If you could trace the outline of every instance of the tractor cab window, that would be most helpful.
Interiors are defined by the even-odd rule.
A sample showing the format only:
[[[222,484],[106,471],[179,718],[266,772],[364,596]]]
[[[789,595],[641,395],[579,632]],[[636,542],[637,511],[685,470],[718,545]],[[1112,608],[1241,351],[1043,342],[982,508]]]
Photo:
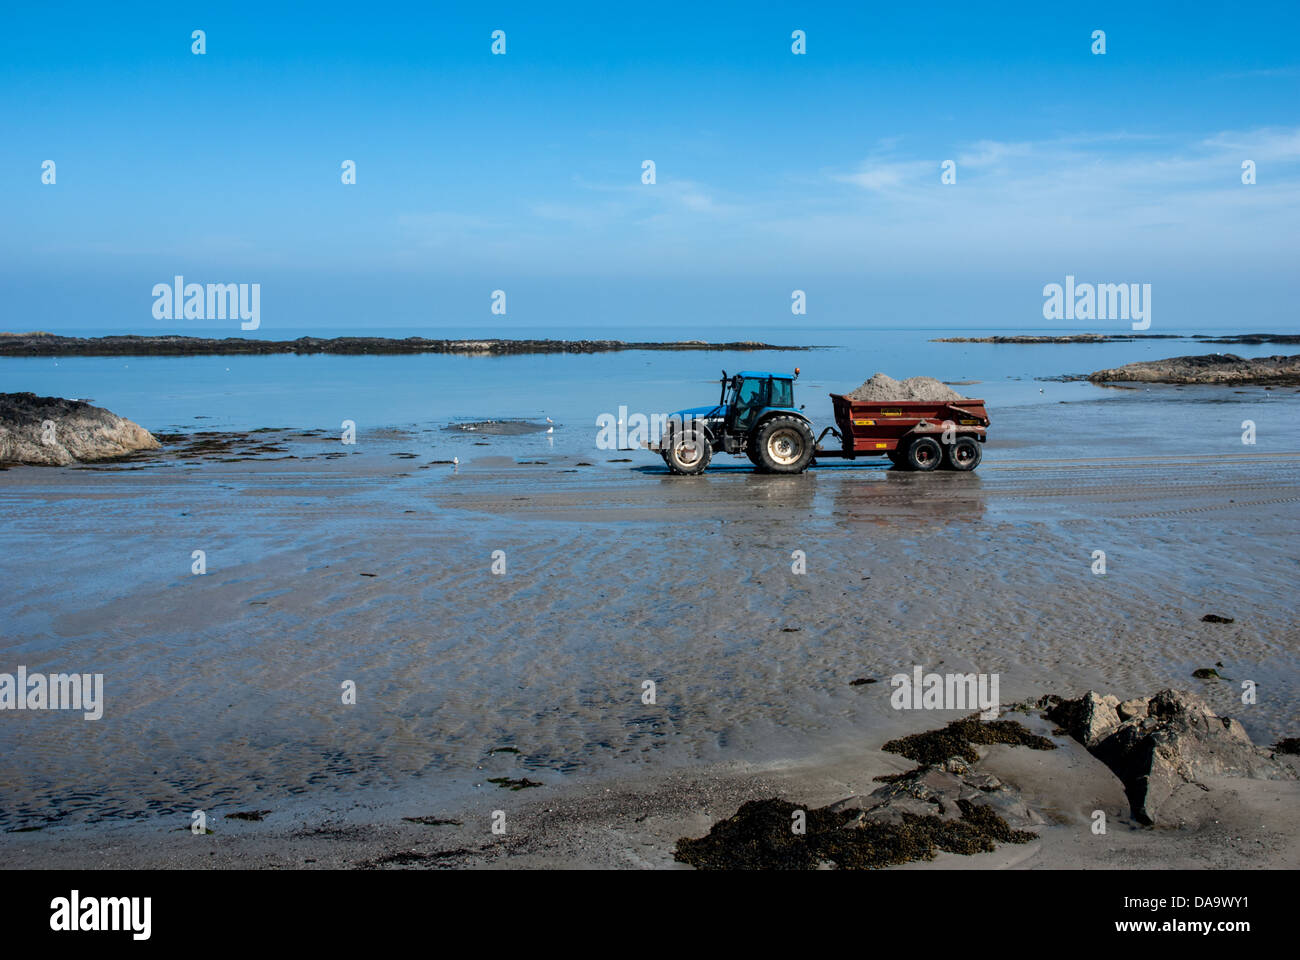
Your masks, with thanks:
[[[762,403],[765,381],[753,378],[746,378],[740,381],[736,396],[736,404],[740,407],[758,405]]]
[[[792,381],[774,378],[771,382],[771,394],[769,405],[775,407],[793,407],[793,398]]]

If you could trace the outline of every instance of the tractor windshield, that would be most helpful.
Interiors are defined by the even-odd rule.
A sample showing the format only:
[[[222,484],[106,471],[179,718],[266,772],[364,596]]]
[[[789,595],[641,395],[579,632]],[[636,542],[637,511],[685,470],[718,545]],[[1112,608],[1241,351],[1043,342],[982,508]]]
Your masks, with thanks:
[[[786,379],[759,377],[744,377],[736,376],[730,381],[725,403],[732,408],[773,407],[793,407],[793,395],[792,382]]]
[[[750,406],[761,402],[765,380],[753,378],[743,378],[738,376],[732,378],[729,383],[725,399],[726,405],[733,408]]]
[[[750,406],[762,404],[765,381],[754,378],[744,378],[739,382],[735,399],[737,406]]]

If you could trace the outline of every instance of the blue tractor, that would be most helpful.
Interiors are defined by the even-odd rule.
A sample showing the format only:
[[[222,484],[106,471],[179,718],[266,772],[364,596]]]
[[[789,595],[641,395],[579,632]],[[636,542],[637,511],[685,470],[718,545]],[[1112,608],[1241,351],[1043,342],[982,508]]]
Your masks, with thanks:
[[[800,371],[796,368],[793,375],[753,371],[743,371],[730,376],[722,371],[720,400],[716,405],[692,408],[671,414],[659,444],[649,445],[659,453],[672,473],[682,475],[700,474],[707,468],[715,452],[746,456],[761,473],[800,474],[812,463],[815,453],[815,442],[810,420],[794,405],[793,384]]]

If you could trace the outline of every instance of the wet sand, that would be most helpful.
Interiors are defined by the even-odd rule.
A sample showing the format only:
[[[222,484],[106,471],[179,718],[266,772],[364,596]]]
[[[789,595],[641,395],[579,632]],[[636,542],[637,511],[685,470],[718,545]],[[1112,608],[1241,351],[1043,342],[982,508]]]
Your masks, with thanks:
[[[398,801],[381,796],[285,805],[256,822],[219,818],[209,822],[213,833],[200,836],[164,823],[119,823],[0,837],[7,865],[13,868],[182,869],[689,869],[672,858],[677,839],[702,835],[748,800],[777,796],[797,798],[811,808],[877,787],[872,777],[901,772],[910,763],[858,744],[799,762],[717,765],[698,770],[622,777],[607,786],[571,784],[546,792],[496,793],[484,782],[479,801],[454,812],[412,799]],[[1053,737],[1059,749],[1048,752],[1001,746],[981,747],[980,769],[1022,789],[1026,802],[1046,820],[1033,842],[968,856],[939,852],[933,861],[904,864],[890,869],[1228,869],[1300,869],[1300,784],[1294,781],[1209,780],[1206,792],[1190,785],[1172,810],[1174,825],[1156,829],[1141,826],[1130,817],[1122,786],[1098,760],[1069,738]],[[1009,714],[1046,734],[1051,726],[1020,714]],[[1098,809],[1108,817],[1105,835],[1093,832]]]
[[[833,802],[906,763],[877,749],[888,738],[941,725],[955,714],[890,709],[888,676],[912,668],[1000,674],[1002,701],[1094,688],[1128,698],[1172,685],[1195,689],[1263,744],[1297,734],[1300,700],[1292,538],[1300,508],[1300,454],[1290,452],[1018,459],[1009,443],[972,474],[907,475],[878,464],[826,466],[798,478],[760,477],[726,459],[702,478],[672,478],[645,453],[515,458],[489,446],[453,468],[417,432],[373,436],[360,453],[309,436],[266,437],[273,449],[252,459],[167,456],[105,468],[16,469],[0,473],[6,669],[103,671],[107,709],[98,723],[51,713],[4,718],[0,828],[0,847],[8,866],[360,865],[412,849],[411,865],[669,866],[675,837],[700,834],[746,799],[782,794],[812,803]],[[972,858],[941,856],[935,865],[1109,866],[1142,863],[1296,866],[1295,783],[1229,782],[1210,801],[1219,814],[1181,832],[1115,828],[1111,848],[1091,843],[1086,818],[1094,803],[1127,820],[1119,783],[1102,767],[1063,792],[1076,750],[995,763],[1052,765],[1016,773],[1028,798],[1060,813],[1039,843]],[[1217,664],[1232,683],[1193,681],[1192,670]],[[207,810],[212,837],[189,835],[193,809]],[[458,818],[461,828],[408,824],[402,816]],[[512,792],[487,780],[526,777],[543,786]],[[1259,704],[1240,706],[1239,680],[1258,683]],[[507,835],[492,836],[487,822],[495,809],[507,811]],[[261,823],[224,820],[228,812],[271,810]],[[190,574],[194,549],[207,551],[207,574]],[[341,704],[340,683],[356,682],[357,705]],[[1091,573],[1093,550],[1107,551],[1107,574]],[[657,704],[641,703],[644,680],[657,684]],[[791,573],[792,552],[806,553],[807,574]],[[506,574],[491,573],[493,551],[505,551]],[[1231,625],[1200,622],[1211,611],[1235,618]]]

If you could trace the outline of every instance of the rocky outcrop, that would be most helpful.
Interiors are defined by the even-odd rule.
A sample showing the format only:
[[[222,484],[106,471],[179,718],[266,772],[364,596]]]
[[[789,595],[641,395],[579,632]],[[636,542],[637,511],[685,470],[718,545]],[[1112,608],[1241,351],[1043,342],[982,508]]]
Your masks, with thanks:
[[[1095,344],[1153,339],[1186,339],[1180,335],[1172,334],[1111,334],[1088,333],[1068,335],[1005,335],[974,337],[950,337],[933,339],[929,342],[948,343],[976,343],[1025,345],[1038,344]]]
[[[445,354],[500,355],[554,353],[585,354],[633,350],[695,351],[700,350],[752,351],[765,350],[804,350],[810,347],[773,345],[755,341],[710,342],[699,340],[660,342],[631,342],[610,340],[481,339],[475,340],[442,340],[421,338],[347,337],[327,338],[303,337],[289,341],[236,338],[205,338],[175,335],[155,336],[112,336],[84,338],[31,333],[27,334],[0,334],[0,356],[98,356],[323,354],[371,355],[378,354]]]
[[[941,766],[922,766],[892,779],[866,796],[853,796],[830,805],[829,809],[836,812],[855,811],[849,826],[860,826],[870,821],[904,825],[911,816],[933,816],[943,820],[962,819],[964,805],[988,807],[1011,827],[1040,826],[1046,822],[1038,813],[1027,806],[1019,791],[990,775],[977,772],[961,758],[954,757]]]
[[[159,449],[160,444],[148,431],[131,421],[84,402],[50,397],[39,397],[32,393],[0,393],[0,462],[40,465],[58,465],[112,459],[143,450]]]
[[[1067,335],[1003,335],[976,337],[957,337],[935,338],[929,342],[948,343],[976,343],[1025,345],[1030,344],[1093,344],[1153,340],[1183,340],[1217,344],[1300,344],[1300,335],[1286,334],[1246,334],[1215,337],[1200,334],[1188,336],[1176,334],[1116,334],[1086,333]]]
[[[1121,367],[1097,371],[1083,378],[1093,382],[1138,382],[1184,384],[1213,384],[1300,385],[1300,355],[1245,359],[1232,354],[1211,354],[1132,363]]]
[[[1204,342],[1218,344],[1262,344],[1266,343],[1287,344],[1300,344],[1300,335],[1292,334],[1243,334],[1218,337],[1206,337],[1202,335],[1196,335],[1191,339],[1200,339]]]
[[[1134,818],[1148,826],[1159,822],[1160,809],[1180,787],[1190,784],[1209,790],[1201,781],[1213,777],[1243,777],[1259,779],[1296,779],[1291,769],[1274,759],[1272,750],[1255,746],[1238,721],[1216,715],[1201,698],[1189,692],[1166,689],[1151,697],[1122,701],[1090,691],[1078,699],[1055,702],[1046,713],[1113,771],[1123,783]]]

